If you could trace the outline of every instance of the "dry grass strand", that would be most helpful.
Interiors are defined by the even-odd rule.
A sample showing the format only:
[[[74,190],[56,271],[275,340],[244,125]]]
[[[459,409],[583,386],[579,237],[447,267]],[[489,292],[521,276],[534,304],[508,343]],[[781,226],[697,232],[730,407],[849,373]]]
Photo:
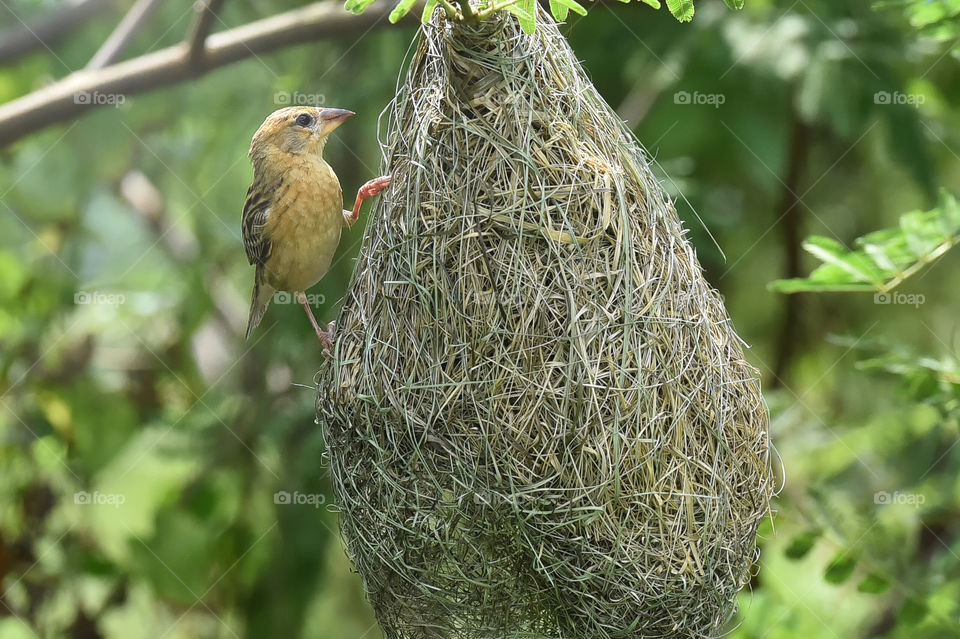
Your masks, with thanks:
[[[339,324],[335,358],[321,374],[318,414],[328,444],[331,472],[348,547],[384,629],[390,639],[701,637],[719,634],[733,612],[735,596],[750,578],[758,523],[768,511],[771,487],[766,411],[755,371],[748,363],[718,294],[707,284],[673,206],[652,175],[644,152],[587,78],[556,26],[542,11],[536,35],[523,35],[512,16],[496,16],[474,27],[438,19],[425,27],[401,91],[389,111],[385,152],[393,184],[376,205]]]

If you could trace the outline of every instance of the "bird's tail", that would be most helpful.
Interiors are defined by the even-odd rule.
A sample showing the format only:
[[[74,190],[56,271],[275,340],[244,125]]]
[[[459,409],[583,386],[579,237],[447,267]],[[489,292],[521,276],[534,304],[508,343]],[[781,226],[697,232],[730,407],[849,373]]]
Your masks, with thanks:
[[[255,279],[246,333],[246,338],[248,341],[253,332],[261,322],[268,308],[275,291],[273,287],[263,282],[262,276],[258,268]]]

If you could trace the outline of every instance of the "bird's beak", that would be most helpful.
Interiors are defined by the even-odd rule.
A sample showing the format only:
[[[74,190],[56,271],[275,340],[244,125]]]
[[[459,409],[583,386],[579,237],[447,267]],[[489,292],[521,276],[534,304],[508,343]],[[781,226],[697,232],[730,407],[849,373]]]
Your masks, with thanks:
[[[322,124],[322,129],[324,134],[331,132],[338,127],[347,119],[356,114],[348,110],[336,108],[324,108],[320,110],[319,119]]]

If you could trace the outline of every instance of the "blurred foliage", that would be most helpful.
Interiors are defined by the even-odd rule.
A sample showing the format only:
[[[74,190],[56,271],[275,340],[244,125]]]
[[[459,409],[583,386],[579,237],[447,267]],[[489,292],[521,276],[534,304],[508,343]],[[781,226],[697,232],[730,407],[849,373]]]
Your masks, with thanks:
[[[856,250],[850,251],[841,243],[831,238],[818,236],[807,238],[802,247],[823,263],[807,277],[773,281],[770,286],[771,290],[785,293],[870,290],[878,292],[877,303],[890,303],[891,291],[905,280],[941,257],[960,241],[960,207],[953,196],[944,192],[939,207],[927,212],[915,211],[900,217],[899,227],[876,231],[855,240]]]
[[[290,103],[348,107],[358,113],[326,148],[347,194],[378,173],[377,116],[391,98],[414,30],[403,25],[374,29],[358,41],[326,40],[248,59],[192,82],[125,99],[73,123],[39,132],[0,153],[0,638],[373,637],[380,636],[341,548],[326,475],[323,442],[314,423],[313,375],[324,363],[301,308],[276,303],[249,344],[242,340],[252,273],[243,255],[238,220],[251,171],[245,156],[250,138],[269,111]],[[601,93],[638,132],[686,223],[708,276],[718,288],[765,381],[785,487],[763,536],[755,583],[745,594],[732,637],[960,637],[960,471],[956,290],[957,251],[950,251],[897,288],[915,303],[877,302],[871,294],[783,296],[766,289],[771,280],[801,277],[819,264],[801,253],[802,238],[816,235],[843,257],[856,238],[897,226],[904,211],[931,211],[940,187],[960,193],[960,89],[956,77],[954,1],[897,3],[753,0],[740,12],[703,0],[689,25],[637,4],[597,4],[585,19],[570,11],[566,33]],[[85,65],[122,14],[76,28],[70,37],[0,70],[0,101],[24,94]],[[128,50],[130,56],[178,43],[189,26],[191,11],[165,2]],[[345,233],[335,267],[311,293],[323,296],[319,320],[334,319],[363,233],[360,225]],[[291,0],[226,2],[219,30],[298,6]],[[57,8],[34,0],[7,0],[14,14],[26,20]],[[903,248],[895,232],[873,237]]]
[[[878,10],[898,9],[902,11],[909,21],[910,25],[919,30],[922,35],[941,42],[954,41],[960,34],[960,26],[957,21],[960,16],[960,1],[956,0],[881,0],[874,5]]]

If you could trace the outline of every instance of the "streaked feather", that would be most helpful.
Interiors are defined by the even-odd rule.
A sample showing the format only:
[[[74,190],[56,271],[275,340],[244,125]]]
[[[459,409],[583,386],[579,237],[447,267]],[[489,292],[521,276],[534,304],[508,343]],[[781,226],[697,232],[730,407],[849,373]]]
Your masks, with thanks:
[[[243,209],[241,221],[243,242],[249,263],[261,266],[266,262],[270,255],[271,245],[263,231],[270,217],[272,201],[277,188],[282,185],[282,178],[275,184],[268,185],[258,176],[248,190]]]
[[[253,332],[261,322],[268,308],[273,296],[276,291],[273,287],[263,281],[262,272],[262,267],[258,266],[254,285],[249,313],[245,339],[249,340]]]

